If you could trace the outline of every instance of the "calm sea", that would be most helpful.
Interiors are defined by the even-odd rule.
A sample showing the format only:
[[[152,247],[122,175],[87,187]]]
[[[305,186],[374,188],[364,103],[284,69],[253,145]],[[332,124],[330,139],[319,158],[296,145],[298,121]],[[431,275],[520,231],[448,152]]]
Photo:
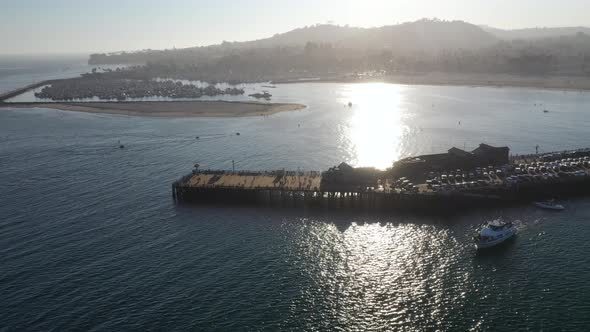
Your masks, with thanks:
[[[300,102],[309,106],[306,110],[263,117],[231,119],[161,119],[85,114],[42,109],[0,110],[0,331],[78,330],[115,331],[175,330],[234,331],[249,330],[421,330],[533,330],[586,330],[590,323],[590,258],[586,252],[590,231],[590,198],[567,200],[565,213],[548,213],[529,206],[466,213],[444,218],[308,210],[210,206],[178,207],[172,203],[170,182],[189,172],[195,161],[206,167],[230,169],[234,159],[238,169],[261,170],[267,169],[322,170],[346,160],[353,165],[386,167],[398,158],[414,154],[446,151],[450,146],[471,149],[481,142],[510,146],[514,154],[533,153],[537,144],[544,151],[590,146],[590,93],[504,88],[410,86],[387,84],[284,84],[269,90],[275,101]],[[16,61],[0,60],[0,88],[6,91],[35,80],[71,75],[88,70],[83,58],[48,63],[38,60]],[[520,230],[517,238],[506,246],[483,256],[475,252],[470,238],[482,222],[497,218],[514,221]],[[116,147],[119,140],[126,149]]]

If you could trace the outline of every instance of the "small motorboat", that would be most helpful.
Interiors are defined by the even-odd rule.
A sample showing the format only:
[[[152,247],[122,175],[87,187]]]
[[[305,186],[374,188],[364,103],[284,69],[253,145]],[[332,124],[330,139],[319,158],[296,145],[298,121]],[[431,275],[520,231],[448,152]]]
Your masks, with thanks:
[[[544,209],[560,211],[565,209],[564,205],[558,204],[553,200],[548,200],[546,201],[542,201],[533,203],[538,207]]]
[[[474,237],[476,244],[475,244],[477,249],[483,249],[492,247],[500,244],[513,237],[516,233],[516,228],[512,222],[504,222],[500,220],[495,220],[490,222],[483,226],[478,235]]]

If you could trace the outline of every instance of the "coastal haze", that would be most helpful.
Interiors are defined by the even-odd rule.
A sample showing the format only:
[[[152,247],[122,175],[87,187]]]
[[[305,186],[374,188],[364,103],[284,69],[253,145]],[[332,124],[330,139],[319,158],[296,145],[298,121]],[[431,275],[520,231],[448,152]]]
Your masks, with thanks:
[[[170,76],[185,79],[232,82],[287,81],[313,78],[334,79],[361,79],[369,77],[401,81],[415,80],[427,84],[429,79],[425,74],[440,73],[450,82],[495,83],[499,84],[522,80],[535,84],[534,79],[540,77],[544,79],[570,76],[581,82],[562,82],[560,87],[568,88],[589,87],[587,79],[590,68],[590,36],[588,27],[516,30],[502,30],[479,26],[462,21],[444,21],[436,19],[423,19],[418,21],[372,28],[361,28],[323,24],[304,27],[263,39],[247,42],[224,42],[218,45],[177,49],[91,54],[89,63],[97,65],[110,64],[146,64],[126,70],[126,76],[147,78]],[[505,75],[520,76],[506,79]]]
[[[30,47],[36,36],[28,35],[19,42],[8,42],[0,48],[0,178],[0,295],[0,330],[331,330],[584,330],[590,323],[586,239],[590,237],[590,198],[564,198],[565,212],[547,213],[528,204],[479,210],[449,211],[443,215],[298,208],[289,205],[279,208],[214,204],[196,205],[174,204],[169,185],[197,165],[202,169],[249,171],[288,170],[321,172],[341,163],[385,170],[404,157],[446,152],[451,146],[470,151],[482,143],[509,147],[512,156],[589,147],[590,137],[590,33],[575,1],[556,3],[545,1],[513,4],[532,13],[522,23],[510,12],[504,19],[482,1],[464,2],[455,17],[440,5],[418,0],[415,6],[398,1],[345,2],[341,7],[363,18],[342,12],[334,1],[318,4],[317,13],[279,23],[270,18],[292,7],[264,1],[242,5],[219,2],[219,8],[197,8],[187,2],[173,1],[168,4],[141,4],[135,23],[143,27],[164,8],[179,19],[189,8],[208,25],[189,34],[194,42],[176,41],[125,47],[132,30],[91,47],[85,42],[71,43],[86,54],[14,56]],[[519,234],[513,241],[489,253],[475,252],[472,238],[482,223],[497,219],[515,222]],[[231,35],[205,16],[219,17],[221,9],[230,17],[268,18],[276,29],[244,28],[234,33],[241,42],[220,42]],[[92,6],[84,9],[90,28],[102,7]],[[82,5],[59,1],[54,5],[68,13]],[[34,4],[32,0],[7,8],[15,14]],[[48,45],[35,53],[58,53]],[[51,23],[60,15],[47,8]],[[129,11],[132,1],[121,5],[121,13]],[[393,15],[379,13],[397,8]],[[68,36],[60,25],[54,30]]]

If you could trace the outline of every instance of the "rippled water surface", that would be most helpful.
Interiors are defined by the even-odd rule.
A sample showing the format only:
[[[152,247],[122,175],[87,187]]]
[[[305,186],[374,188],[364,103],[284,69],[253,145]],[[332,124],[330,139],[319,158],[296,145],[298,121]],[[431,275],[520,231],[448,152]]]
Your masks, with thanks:
[[[232,158],[240,169],[294,169],[321,170],[345,160],[356,165],[388,166],[393,160],[407,155],[442,151],[451,146],[473,148],[480,142],[511,146],[513,153],[532,153],[538,143],[543,151],[589,146],[588,93],[494,88],[408,86],[376,84],[302,84],[279,86],[271,91],[276,101],[300,102],[310,106],[303,111],[263,117],[232,119],[153,119],[73,113],[39,109],[0,110],[0,330],[16,331],[29,330],[310,330],[585,330],[590,324],[590,259],[586,253],[590,229],[590,199],[565,200],[565,213],[550,213],[527,206],[477,212],[443,218],[403,215],[238,207],[179,207],[172,204],[170,182],[190,171],[192,163],[214,168],[231,168]],[[470,238],[482,222],[497,218],[516,221],[520,235],[501,249],[485,254],[476,254]],[[11,85],[10,76],[0,78],[5,86]],[[126,146],[123,150],[116,148],[119,140]]]

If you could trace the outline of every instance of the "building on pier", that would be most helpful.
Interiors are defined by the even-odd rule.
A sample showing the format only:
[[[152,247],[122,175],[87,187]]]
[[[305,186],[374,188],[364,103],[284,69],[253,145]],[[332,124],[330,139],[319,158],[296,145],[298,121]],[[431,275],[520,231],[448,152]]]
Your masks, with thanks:
[[[454,147],[448,150],[447,153],[424,155],[402,159],[394,163],[391,174],[397,177],[406,176],[413,176],[427,173],[431,171],[462,169],[501,165],[509,164],[509,147],[495,147],[482,143],[474,150],[470,152]]]
[[[414,173],[427,172],[438,167],[442,170],[461,169],[468,172],[471,167],[496,165],[502,172],[475,172],[474,180],[465,180],[466,176],[461,180],[445,182],[442,177],[429,188],[428,180],[437,175],[423,174],[413,179],[396,178],[391,169],[383,171],[372,168],[355,168],[345,163],[335,166],[324,172],[276,171],[251,171],[195,170],[172,184],[172,196],[177,203],[198,203],[263,204],[286,206],[343,207],[375,209],[390,209],[429,213],[451,213],[479,207],[502,206],[561,196],[589,194],[590,190],[590,159],[567,161],[560,165],[561,169],[546,175],[536,172],[524,172],[508,159],[509,148],[498,148],[483,144],[471,152],[455,148],[450,149],[448,153],[407,158],[394,166],[393,171],[404,171],[415,167]],[[590,149],[556,152],[549,154],[557,159],[574,154],[590,154]],[[539,161],[544,156],[537,156]]]

